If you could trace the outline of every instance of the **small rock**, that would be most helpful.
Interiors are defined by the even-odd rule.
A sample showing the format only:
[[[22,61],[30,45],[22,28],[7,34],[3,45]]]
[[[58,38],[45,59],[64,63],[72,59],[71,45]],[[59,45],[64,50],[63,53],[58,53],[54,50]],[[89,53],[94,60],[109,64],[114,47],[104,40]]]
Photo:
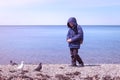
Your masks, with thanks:
[[[70,77],[65,76],[61,74],[56,74],[55,77],[56,78],[59,80],[71,80]]]
[[[13,73],[17,72],[15,70],[10,70],[9,72]]]
[[[102,77],[102,80],[112,80],[111,76],[109,75],[104,76],[106,77]]]
[[[116,77],[114,77],[113,80],[120,80],[120,77],[118,76]]]
[[[93,77],[87,76],[87,77],[83,79],[85,80],[93,80]]]
[[[75,76],[76,74],[76,76],[81,74],[81,73],[77,71],[73,73]]]
[[[59,67],[60,69],[64,69],[64,67]]]

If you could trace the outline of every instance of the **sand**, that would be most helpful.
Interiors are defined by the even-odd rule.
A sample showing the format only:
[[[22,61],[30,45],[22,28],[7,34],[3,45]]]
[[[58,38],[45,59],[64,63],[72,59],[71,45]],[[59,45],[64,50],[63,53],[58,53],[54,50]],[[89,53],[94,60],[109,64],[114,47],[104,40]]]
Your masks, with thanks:
[[[38,65],[29,64],[25,64],[23,70],[17,70],[17,65],[0,65],[0,80],[120,80],[120,64],[107,64],[91,65],[85,65],[85,67],[72,67],[68,64],[43,64],[42,66],[42,70],[40,71],[34,71],[34,70],[37,66]]]

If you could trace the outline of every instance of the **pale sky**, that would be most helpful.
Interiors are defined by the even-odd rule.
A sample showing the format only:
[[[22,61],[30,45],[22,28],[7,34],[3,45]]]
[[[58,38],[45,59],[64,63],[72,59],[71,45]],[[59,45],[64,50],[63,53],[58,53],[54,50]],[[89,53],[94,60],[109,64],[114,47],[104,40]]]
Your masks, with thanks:
[[[66,25],[67,21],[69,17],[76,17],[78,24],[83,25],[120,25],[120,0],[0,0],[0,25]]]

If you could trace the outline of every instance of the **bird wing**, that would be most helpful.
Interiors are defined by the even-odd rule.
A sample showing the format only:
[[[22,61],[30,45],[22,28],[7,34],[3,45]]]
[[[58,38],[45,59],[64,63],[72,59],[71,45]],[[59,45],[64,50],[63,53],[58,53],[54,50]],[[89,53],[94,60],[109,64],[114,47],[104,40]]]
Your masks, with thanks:
[[[23,68],[23,64],[21,64],[16,68],[18,69],[22,69]]]

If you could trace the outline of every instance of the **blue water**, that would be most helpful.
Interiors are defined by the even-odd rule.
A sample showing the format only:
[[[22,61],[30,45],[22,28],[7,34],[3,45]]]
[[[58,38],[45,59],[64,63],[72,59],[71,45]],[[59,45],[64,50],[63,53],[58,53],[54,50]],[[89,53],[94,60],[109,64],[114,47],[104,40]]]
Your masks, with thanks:
[[[68,29],[66,26],[56,26],[58,25],[50,26],[32,26],[34,25],[28,26],[14,26],[10,25],[12,26],[0,26],[0,64],[8,64],[10,60],[13,60],[17,62],[24,61],[27,63],[35,63],[35,64],[40,62],[45,63],[70,63],[70,55],[68,45],[66,41],[66,36]],[[120,63],[120,26],[116,26],[112,25],[112,26],[107,25],[107,26],[102,25],[96,26],[84,25],[82,26],[84,33],[84,42],[82,46],[81,44],[81,49],[79,50],[79,54],[83,60],[86,64],[113,63]]]

